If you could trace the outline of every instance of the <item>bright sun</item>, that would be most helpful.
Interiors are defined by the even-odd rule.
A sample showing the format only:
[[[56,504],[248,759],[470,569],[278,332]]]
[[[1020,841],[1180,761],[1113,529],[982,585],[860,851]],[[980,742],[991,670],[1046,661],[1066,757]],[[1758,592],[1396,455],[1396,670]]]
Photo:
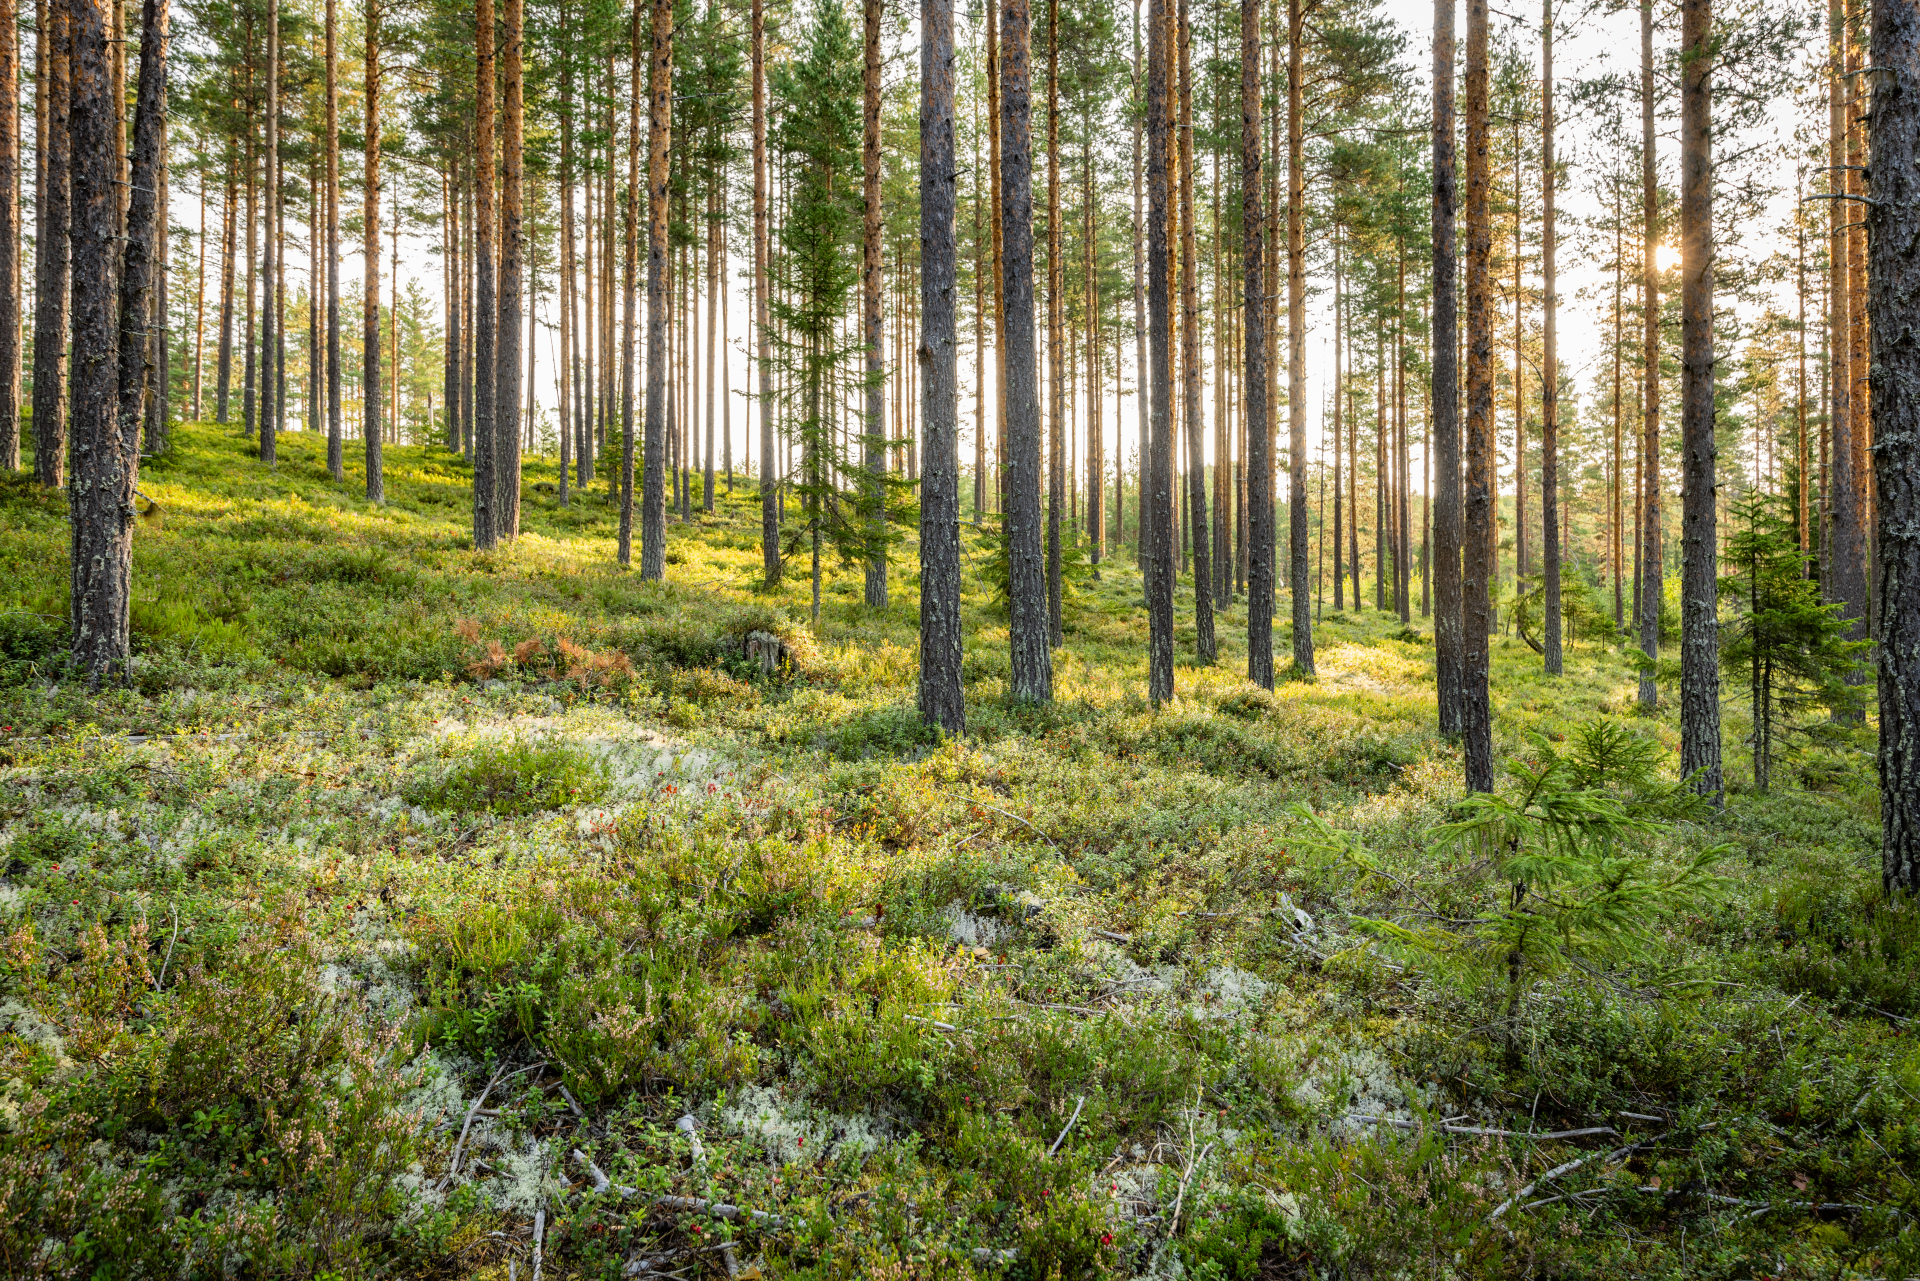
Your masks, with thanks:
[[[1656,266],[1658,270],[1665,271],[1676,267],[1681,262],[1681,250],[1677,245],[1666,243],[1656,244],[1655,250]]]

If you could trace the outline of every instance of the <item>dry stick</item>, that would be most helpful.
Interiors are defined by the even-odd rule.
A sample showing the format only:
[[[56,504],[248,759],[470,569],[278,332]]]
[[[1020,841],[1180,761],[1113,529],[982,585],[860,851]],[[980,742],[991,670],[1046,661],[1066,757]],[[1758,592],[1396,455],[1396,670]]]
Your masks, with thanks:
[[[540,1281],[543,1267],[543,1255],[544,1235],[546,1224],[546,1213],[544,1204],[536,1210],[534,1231],[532,1281]]]
[[[491,1090],[500,1080],[505,1070],[504,1061],[470,1108],[450,1160],[448,1172],[439,1185],[442,1189],[457,1175],[459,1156],[473,1121]],[[544,1061],[519,1070],[510,1075],[519,1075],[545,1065]]]
[[[1530,1194],[1541,1184],[1552,1181],[1597,1160],[1609,1164],[1657,1141],[1650,1139],[1603,1154],[1594,1154],[1568,1162],[1554,1168],[1519,1190],[1493,1211],[1489,1218],[1490,1223],[1499,1220],[1510,1208]]]
[[[961,802],[978,806],[1004,816],[1022,824],[1041,836],[1058,851],[1059,846],[1049,835],[1030,821],[1015,814],[975,799],[942,792],[936,793]]]
[[[177,940],[179,925],[177,911],[177,907],[170,905],[170,913],[173,919],[173,929],[167,953],[159,976],[155,981],[155,992],[163,991],[165,978]]]
[[[1077,1120],[1083,1108],[1086,1096],[1082,1095],[1078,1098],[1074,1111],[1067,1124],[1055,1139],[1047,1154],[1050,1159],[1057,1151]]]
[[[1196,1167],[1204,1160],[1214,1145],[1211,1141],[1197,1156],[1190,1161],[1182,1177],[1169,1223],[1168,1232],[1169,1236],[1177,1235],[1178,1225],[1185,1191]]]
[[[1443,1123],[1434,1127],[1448,1134],[1494,1137],[1531,1139],[1538,1141],[1562,1141],[1577,1138],[1603,1136],[1618,1136],[1618,1132],[1611,1127],[1593,1127],[1551,1132],[1526,1132],[1494,1128],[1456,1125]],[[1404,1130],[1417,1130],[1423,1127],[1420,1122],[1366,1115],[1354,1114],[1348,1120],[1381,1124]]]
[[[699,1198],[662,1195],[651,1198],[651,1205],[683,1212],[708,1214],[713,1217],[734,1221],[749,1217],[760,1225],[777,1228],[785,1223],[782,1216]],[[613,1183],[601,1168],[580,1149],[574,1149],[572,1155],[587,1171],[597,1192],[613,1191],[626,1199],[640,1194],[638,1188]]]

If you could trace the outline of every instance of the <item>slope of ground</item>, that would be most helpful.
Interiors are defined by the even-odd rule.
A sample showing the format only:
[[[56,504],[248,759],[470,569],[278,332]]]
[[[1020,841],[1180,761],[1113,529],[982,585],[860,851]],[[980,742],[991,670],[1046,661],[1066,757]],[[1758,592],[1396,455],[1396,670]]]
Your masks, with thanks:
[[[1652,780],[1615,790],[1632,828],[1608,874],[1662,885],[1707,858],[1706,880],[1647,897],[1639,924],[1551,917],[1566,937],[1509,960],[1475,950],[1515,893],[1499,856],[1436,831],[1462,814],[1457,752],[1434,733],[1430,642],[1371,609],[1321,619],[1319,679],[1264,693],[1242,681],[1244,615],[1227,610],[1218,668],[1181,667],[1172,706],[1146,706],[1139,578],[1123,563],[1075,585],[1051,708],[1006,703],[1005,621],[969,577],[968,737],[940,742],[913,715],[915,587],[900,573],[889,610],[860,607],[858,573],[830,573],[821,626],[806,626],[805,582],[758,592],[757,501],[741,483],[716,515],[671,530],[665,585],[618,570],[604,483],[568,509],[529,487],[519,544],[487,557],[467,552],[468,471],[442,449],[389,449],[386,509],[326,480],[320,441],[287,435],[269,471],[228,430],[194,425],[141,480],[158,513],[136,540],[136,666],[125,686],[90,693],[60,669],[66,538],[61,501],[11,477],[0,488],[0,1264],[5,1276],[527,1276],[670,1276],[1859,1277],[1920,1273],[1920,922],[1879,898],[1869,739],[1840,731],[1797,754],[1790,791],[1733,797],[1724,817],[1689,814]],[[1617,649],[1582,642],[1553,682],[1519,640],[1495,639],[1497,747],[1522,770],[1591,749],[1596,724],[1672,766],[1673,725],[1631,714],[1632,674]],[[744,655],[749,632],[780,637],[787,659],[771,676]]]

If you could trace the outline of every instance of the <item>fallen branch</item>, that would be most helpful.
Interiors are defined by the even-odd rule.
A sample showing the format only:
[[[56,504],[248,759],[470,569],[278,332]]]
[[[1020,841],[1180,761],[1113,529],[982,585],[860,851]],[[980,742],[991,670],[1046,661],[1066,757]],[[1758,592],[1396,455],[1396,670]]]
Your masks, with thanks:
[[[680,1212],[702,1214],[731,1221],[750,1219],[761,1226],[777,1228],[785,1224],[783,1216],[700,1198],[662,1195],[650,1198],[653,1206]],[[640,1195],[640,1189],[615,1183],[582,1151],[574,1148],[572,1155],[587,1171],[597,1192],[614,1192],[625,1199]]]
[[[1544,1183],[1550,1182],[1573,1172],[1595,1161],[1610,1164],[1654,1143],[1656,1139],[1651,1139],[1619,1148],[1604,1154],[1594,1154],[1568,1162],[1554,1168],[1516,1192],[1493,1211],[1489,1218],[1489,1223],[1498,1221],[1517,1203],[1523,1200]]]
[[[166,956],[159,976],[155,981],[155,988],[156,992],[163,990],[165,977],[172,957],[179,930],[179,922],[177,912],[177,907],[170,906],[170,912],[173,918],[173,928]]]
[[[1059,847],[1052,837],[1029,820],[993,805],[968,797],[962,797],[951,793],[937,792],[941,795],[988,810],[1022,824],[1039,835],[1058,851]]]
[[[1168,1236],[1177,1235],[1178,1226],[1185,1192],[1195,1169],[1206,1158],[1214,1144],[1210,1142],[1198,1155],[1190,1161],[1182,1177],[1169,1221]]]
[[[543,1267],[544,1239],[546,1224],[546,1211],[543,1204],[536,1210],[532,1256],[532,1281],[541,1281]]]
[[[1487,1127],[1440,1124],[1432,1127],[1448,1134],[1474,1136],[1530,1139],[1538,1141],[1563,1141],[1580,1138],[1604,1136],[1618,1137],[1618,1132],[1611,1127],[1591,1127],[1549,1132],[1529,1132]],[[1421,1122],[1357,1114],[1347,1117],[1350,1121],[1371,1122],[1405,1130],[1418,1130],[1424,1128]]]
[[[506,1064],[504,1059],[470,1108],[451,1155],[448,1170],[440,1185],[443,1189],[457,1176],[459,1159],[472,1123],[494,1086],[505,1072]]]
[[[1066,1125],[1055,1139],[1047,1154],[1048,1158],[1052,1157],[1058,1150],[1080,1115],[1085,1101],[1086,1096],[1082,1095],[1078,1099],[1073,1113]]]

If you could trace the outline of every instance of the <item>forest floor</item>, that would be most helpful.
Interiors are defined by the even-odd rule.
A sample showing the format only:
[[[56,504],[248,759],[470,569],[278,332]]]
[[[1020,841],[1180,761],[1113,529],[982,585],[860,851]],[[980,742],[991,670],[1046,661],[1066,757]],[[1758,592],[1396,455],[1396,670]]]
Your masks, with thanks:
[[[1521,640],[1494,638],[1496,752],[1521,768],[1652,743],[1665,776],[1610,788],[1628,828],[1598,880],[1656,887],[1618,921],[1541,906],[1557,937],[1507,958],[1513,865],[1435,830],[1463,814],[1458,750],[1435,733],[1431,632],[1368,608],[1320,619],[1318,679],[1263,692],[1244,681],[1244,610],[1224,611],[1219,665],[1192,666],[1191,596],[1183,592],[1175,700],[1147,705],[1139,575],[1121,563],[1073,586],[1049,708],[1007,702],[1006,624],[969,571],[966,737],[931,738],[914,713],[916,589],[899,571],[888,609],[862,607],[858,571],[829,573],[822,624],[809,628],[804,565],[776,592],[759,592],[758,503],[743,483],[694,525],[671,524],[664,585],[617,569],[605,481],[570,508],[529,484],[518,544],[488,556],[468,551],[469,471],[443,449],[388,448],[386,508],[325,477],[323,441],[290,434],[268,470],[231,429],[189,425],[140,483],[161,511],[136,536],[135,666],[126,684],[92,693],[61,672],[67,541],[62,498],[0,480],[0,1272],[7,1276],[838,1277],[1910,1277],[1920,1272],[1920,913],[1881,899],[1870,730],[1808,738],[1768,796],[1734,787],[1722,816],[1672,806],[1673,720],[1635,715],[1627,654],[1583,638],[1553,681]],[[782,637],[788,661],[770,677],[742,657],[748,631]],[[1745,779],[1743,704],[1729,697],[1730,775]],[[1596,880],[1536,864],[1578,906]]]

